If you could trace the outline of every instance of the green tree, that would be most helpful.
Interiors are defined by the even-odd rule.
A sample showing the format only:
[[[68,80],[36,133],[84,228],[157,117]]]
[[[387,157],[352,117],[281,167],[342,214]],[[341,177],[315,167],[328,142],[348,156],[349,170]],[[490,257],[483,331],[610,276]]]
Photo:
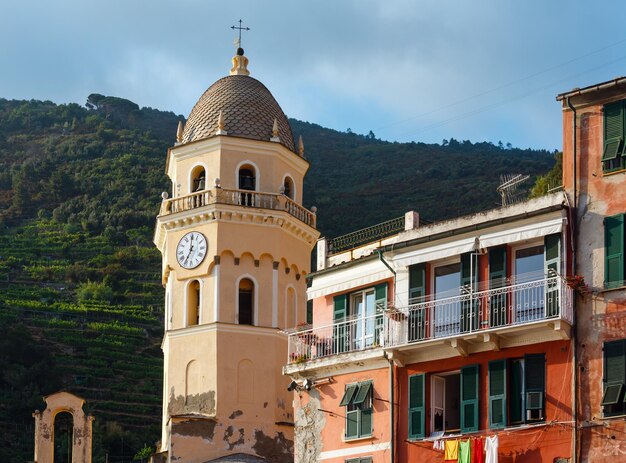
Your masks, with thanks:
[[[562,164],[563,152],[557,152],[554,156],[556,161],[554,166],[547,174],[538,176],[529,194],[529,198],[536,198],[548,194],[553,189],[557,188],[563,184],[562,175]]]

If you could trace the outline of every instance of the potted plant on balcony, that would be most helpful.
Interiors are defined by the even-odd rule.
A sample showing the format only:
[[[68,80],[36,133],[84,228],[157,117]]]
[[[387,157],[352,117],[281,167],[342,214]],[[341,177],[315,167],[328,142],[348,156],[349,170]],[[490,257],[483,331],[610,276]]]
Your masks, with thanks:
[[[564,278],[568,287],[573,288],[574,292],[581,296],[585,300],[587,295],[591,293],[589,286],[585,282],[584,277],[580,275],[572,275]]]

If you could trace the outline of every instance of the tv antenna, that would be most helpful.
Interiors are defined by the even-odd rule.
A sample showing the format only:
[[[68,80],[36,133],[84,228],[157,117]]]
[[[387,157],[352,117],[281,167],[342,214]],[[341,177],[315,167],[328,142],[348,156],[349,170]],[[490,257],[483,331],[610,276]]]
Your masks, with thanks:
[[[520,188],[520,185],[530,178],[530,175],[516,174],[504,174],[499,176],[501,184],[497,187],[497,191],[500,193],[502,201],[502,207],[518,203],[524,200],[526,191],[522,188]]]

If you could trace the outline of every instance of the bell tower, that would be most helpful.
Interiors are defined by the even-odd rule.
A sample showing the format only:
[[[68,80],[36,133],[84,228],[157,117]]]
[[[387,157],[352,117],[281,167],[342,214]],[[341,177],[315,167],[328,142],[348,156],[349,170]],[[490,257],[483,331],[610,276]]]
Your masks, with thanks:
[[[248,59],[239,47],[229,75],[212,84],[194,106],[186,123],[179,125],[176,145],[167,151],[166,172],[172,182],[171,194],[164,193],[153,240],[162,254],[162,281],[165,289],[164,376],[161,454],[167,462],[203,463],[236,454],[245,454],[247,462],[259,457],[269,462],[293,461],[293,415],[291,394],[287,391],[288,379],[280,374],[287,359],[287,340],[281,330],[306,321],[306,275],[309,271],[310,253],[317,239],[315,210],[303,208],[303,179],[309,167],[301,140],[297,150],[288,120],[272,95],[262,83],[248,75]]]

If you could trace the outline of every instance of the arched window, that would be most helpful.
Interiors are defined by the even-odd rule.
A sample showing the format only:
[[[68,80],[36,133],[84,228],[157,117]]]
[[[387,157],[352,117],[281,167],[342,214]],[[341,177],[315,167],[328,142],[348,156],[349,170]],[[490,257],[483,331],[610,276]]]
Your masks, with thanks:
[[[249,278],[245,278],[239,281],[238,296],[238,323],[241,324],[253,325],[254,297],[254,284]]]
[[[188,284],[187,295],[187,326],[191,326],[198,325],[200,321],[200,284],[198,280],[195,280]]]
[[[191,189],[190,193],[201,191],[206,189],[206,172],[203,166],[196,166],[192,171],[191,176],[190,189]]]
[[[73,447],[73,417],[69,412],[63,411],[54,416],[54,462],[59,462],[74,461],[72,453]]]
[[[284,185],[283,183],[284,190],[284,194],[291,199],[295,199],[294,194],[295,192],[294,187],[294,183],[291,177],[287,176],[286,176],[284,180]]]
[[[242,190],[255,191],[256,189],[256,178],[255,171],[253,167],[248,165],[243,165],[239,170],[238,179],[239,177],[239,183],[238,187]]]

